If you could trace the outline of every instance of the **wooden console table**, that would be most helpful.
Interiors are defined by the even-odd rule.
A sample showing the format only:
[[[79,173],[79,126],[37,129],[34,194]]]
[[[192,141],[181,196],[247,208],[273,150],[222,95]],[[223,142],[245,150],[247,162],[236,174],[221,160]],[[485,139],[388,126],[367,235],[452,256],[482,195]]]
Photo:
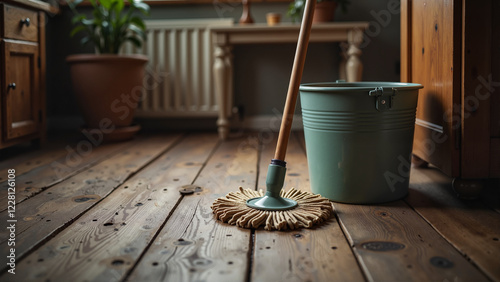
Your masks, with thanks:
[[[226,139],[229,131],[229,116],[231,111],[233,90],[232,79],[233,68],[232,63],[232,46],[238,44],[251,44],[260,43],[264,44],[279,43],[292,43],[297,41],[300,26],[297,24],[282,24],[274,26],[269,26],[265,24],[252,24],[248,25],[237,25],[226,27],[212,27],[212,31],[215,49],[215,58],[213,67],[216,93],[219,106],[219,117],[217,123],[219,135],[221,139]],[[361,53],[360,45],[363,39],[363,32],[368,26],[369,22],[340,22],[336,23],[314,24],[310,36],[310,42],[347,42],[348,46],[347,50],[340,65],[340,78],[350,82],[361,80],[362,68],[362,64],[360,58]]]

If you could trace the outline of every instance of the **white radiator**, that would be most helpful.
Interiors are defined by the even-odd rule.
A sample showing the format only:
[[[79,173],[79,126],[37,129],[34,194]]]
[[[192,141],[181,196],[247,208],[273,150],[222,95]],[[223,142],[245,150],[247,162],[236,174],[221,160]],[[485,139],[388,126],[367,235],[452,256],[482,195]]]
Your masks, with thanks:
[[[128,43],[124,48],[124,54],[144,54],[150,58],[147,66],[143,97],[136,112],[136,116],[141,117],[202,117],[218,115],[218,106],[216,101],[212,70],[214,58],[213,53],[212,39],[210,30],[210,26],[228,26],[233,24],[233,19],[196,19],[192,20],[153,20],[145,21],[147,29],[147,40],[139,50]]]

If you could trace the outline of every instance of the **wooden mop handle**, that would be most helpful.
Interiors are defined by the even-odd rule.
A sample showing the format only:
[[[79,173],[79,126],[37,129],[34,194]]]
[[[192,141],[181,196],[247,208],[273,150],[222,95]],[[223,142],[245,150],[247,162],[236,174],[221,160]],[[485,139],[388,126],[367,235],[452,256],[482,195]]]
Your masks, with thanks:
[[[302,75],[306,56],[313,16],[316,0],[306,0],[305,9],[300,29],[296,51],[286,99],[284,111],[279,134],[277,145],[274,158],[275,159],[284,161],[287,149],[288,142],[291,130],[292,123]]]

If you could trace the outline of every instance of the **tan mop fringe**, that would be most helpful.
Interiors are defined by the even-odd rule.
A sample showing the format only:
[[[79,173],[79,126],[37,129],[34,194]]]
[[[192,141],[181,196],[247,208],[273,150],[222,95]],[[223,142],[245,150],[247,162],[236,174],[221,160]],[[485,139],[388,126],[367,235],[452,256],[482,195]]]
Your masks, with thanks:
[[[231,192],[223,198],[218,198],[211,207],[217,219],[242,228],[257,228],[263,225],[265,230],[291,230],[299,228],[309,228],[328,219],[333,214],[333,209],[329,200],[319,195],[315,195],[308,192],[304,192],[293,188],[287,191],[281,191],[281,196],[297,201],[298,206],[292,209],[284,211],[265,211],[251,208],[246,205],[247,199],[264,196],[264,192],[239,187],[239,191],[235,192]]]

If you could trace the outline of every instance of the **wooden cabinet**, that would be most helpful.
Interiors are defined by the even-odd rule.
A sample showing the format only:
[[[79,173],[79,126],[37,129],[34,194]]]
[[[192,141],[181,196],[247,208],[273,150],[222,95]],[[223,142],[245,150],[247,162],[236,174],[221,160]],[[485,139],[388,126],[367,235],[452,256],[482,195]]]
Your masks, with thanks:
[[[465,0],[401,0],[401,51],[402,81],[420,83],[424,85],[424,89],[420,91],[417,112],[414,146],[414,154],[423,160],[436,166],[451,177],[462,179],[500,178],[500,34],[497,29],[500,25],[500,1],[492,0],[477,1]]]
[[[45,134],[45,22],[45,15],[43,9],[46,3],[35,1],[1,1],[0,6],[0,18],[2,25],[0,32],[0,47],[1,51],[0,78],[0,148],[2,148],[26,141],[43,139]]]

